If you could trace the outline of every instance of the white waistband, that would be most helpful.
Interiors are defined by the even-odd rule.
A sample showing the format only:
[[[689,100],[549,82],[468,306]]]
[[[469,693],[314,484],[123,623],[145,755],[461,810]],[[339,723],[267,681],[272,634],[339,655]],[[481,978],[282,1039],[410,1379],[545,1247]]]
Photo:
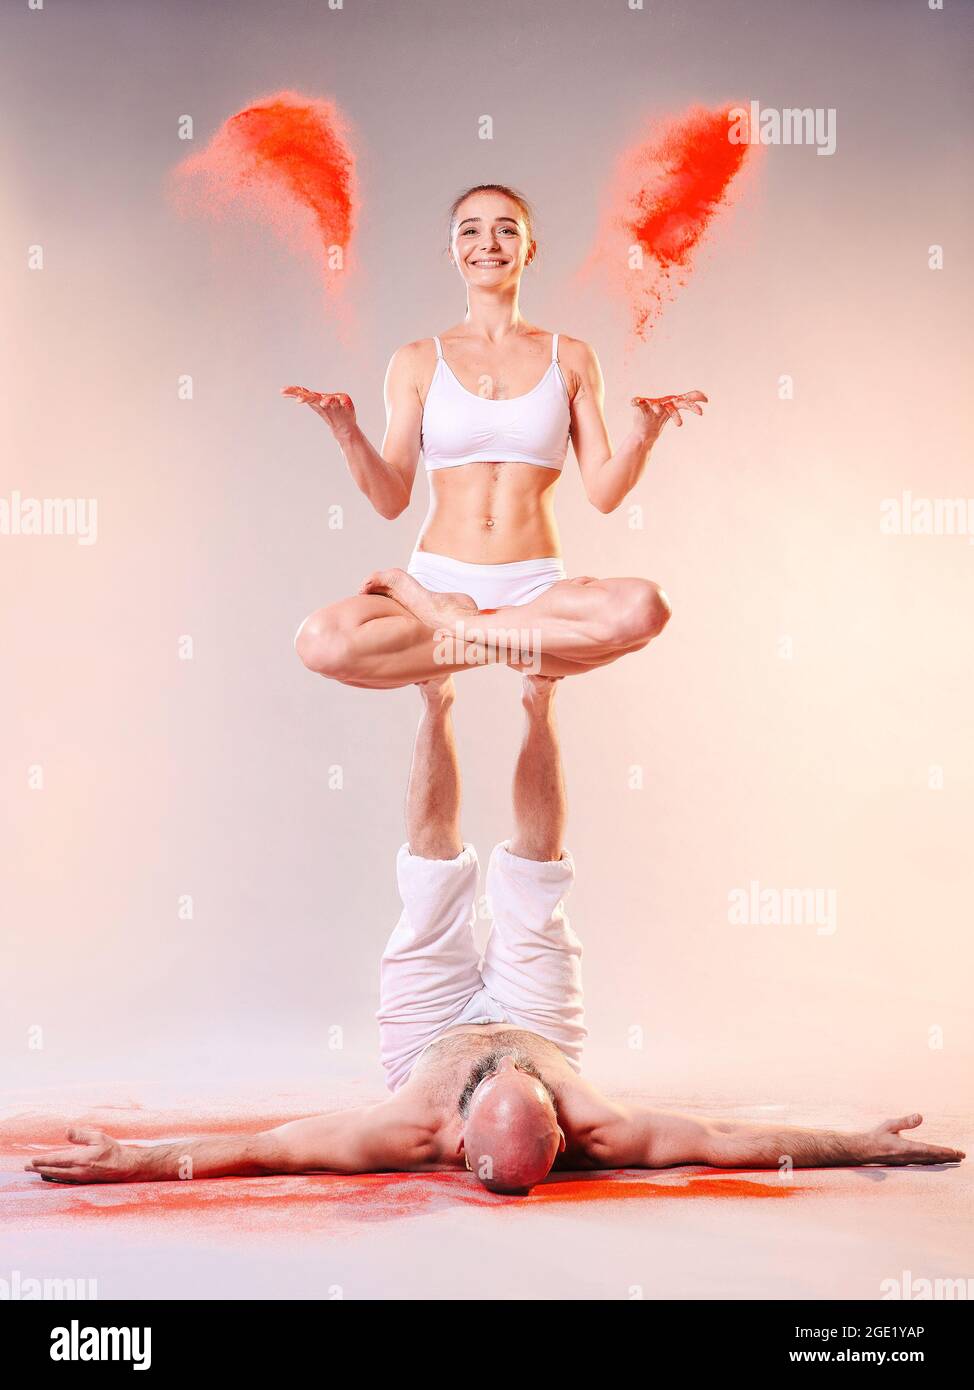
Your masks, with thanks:
[[[541,575],[551,572],[565,573],[563,558],[557,556],[537,558],[513,562],[483,564],[466,562],[436,553],[415,548],[410,558],[409,567],[418,564],[434,569],[441,568],[451,572],[486,578],[498,578]]]

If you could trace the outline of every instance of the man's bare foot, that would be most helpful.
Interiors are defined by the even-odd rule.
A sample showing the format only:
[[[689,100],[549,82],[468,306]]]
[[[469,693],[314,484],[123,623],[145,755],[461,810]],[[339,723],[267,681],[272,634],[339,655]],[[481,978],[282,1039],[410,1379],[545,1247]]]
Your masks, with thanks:
[[[382,594],[394,599],[422,623],[431,629],[452,628],[455,623],[476,615],[479,611],[475,602],[469,595],[458,593],[432,593],[401,568],[373,572],[361,585],[359,592]]]
[[[446,674],[415,683],[428,709],[445,711],[453,704],[456,693],[456,689],[452,673]]]
[[[564,677],[554,677],[536,674],[525,673],[522,682],[522,704],[529,713],[543,713],[550,709],[553,702],[556,684]]]

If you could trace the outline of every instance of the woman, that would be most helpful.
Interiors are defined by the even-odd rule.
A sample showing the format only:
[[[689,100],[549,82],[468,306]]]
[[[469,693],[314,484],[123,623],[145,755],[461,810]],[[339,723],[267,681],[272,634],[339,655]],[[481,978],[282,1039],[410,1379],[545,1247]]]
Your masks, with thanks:
[[[659,586],[641,578],[566,578],[553,510],[554,492],[571,438],[589,501],[604,514],[615,509],[639,481],[651,448],[669,419],[682,426],[681,409],[701,414],[701,391],[654,399],[634,397],[634,428],[614,453],[603,414],[604,386],[598,359],[588,343],[529,325],[518,308],[521,275],[537,256],[530,208],[521,195],[502,185],[480,185],[459,196],[450,212],[449,255],[466,285],[467,311],[464,320],[440,336],[407,344],[392,356],[384,382],[387,423],[381,451],[376,451],[357,425],[352,401],[345,393],[319,393],[292,385],[283,394],[311,406],[330,427],[357,485],[382,516],[394,519],[408,506],[421,450],[430,479],[430,507],[407,570],[376,571],[356,595],[319,610],[303,622],[294,645],[310,670],[351,685],[372,688],[399,687],[493,660],[555,677],[585,672],[646,645],[668,621],[670,606]],[[512,632],[530,635],[531,651],[504,638]]]

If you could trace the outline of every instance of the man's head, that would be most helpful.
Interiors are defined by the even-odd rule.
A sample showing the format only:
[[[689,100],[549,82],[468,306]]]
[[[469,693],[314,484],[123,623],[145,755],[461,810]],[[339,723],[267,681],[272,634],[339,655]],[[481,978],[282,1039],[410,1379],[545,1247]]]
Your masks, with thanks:
[[[565,1138],[558,1124],[553,1094],[532,1063],[514,1048],[485,1054],[473,1068],[459,1100],[459,1109],[464,1121],[458,1151],[464,1153],[467,1166],[490,1191],[523,1194],[547,1175],[558,1153],[565,1148]]]

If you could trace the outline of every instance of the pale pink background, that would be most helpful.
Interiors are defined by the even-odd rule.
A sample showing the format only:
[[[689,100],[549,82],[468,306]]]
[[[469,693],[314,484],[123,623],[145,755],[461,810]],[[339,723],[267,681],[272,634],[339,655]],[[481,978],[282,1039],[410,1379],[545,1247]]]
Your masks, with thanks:
[[[97,496],[100,540],[2,538],[2,1067],[18,1087],[106,1078],[354,1078],[380,1085],[373,1023],[378,955],[398,910],[393,874],[417,695],[344,689],[309,676],[290,649],[299,620],[380,565],[406,562],[426,501],[422,476],[408,513],[391,525],[369,512],[321,422],[279,399],[285,382],[350,391],[372,440],[382,437],[381,374],[394,347],[455,323],[464,304],[442,252],[445,210],[460,187],[492,177],[518,185],[537,203],[541,259],[525,281],[522,311],[535,322],[592,341],[604,366],[613,439],[629,429],[628,396],[703,387],[709,415],[665,436],[635,494],[646,529],[589,508],[570,459],[558,506],[570,572],[649,575],[667,588],[676,616],[659,645],[559,692],[579,880],[569,907],[584,940],[594,1074],[675,1097],[720,1093],[744,1104],[811,1095],[880,1110],[970,1103],[971,796],[974,785],[970,636],[974,550],[966,537],[890,538],[878,530],[884,496],[969,496],[969,194],[965,193],[969,11],[912,4],[655,3],[638,13],[619,3],[459,5],[116,5],[91,2],[4,14],[2,291],[12,326],[0,363],[7,400],[2,494]],[[765,104],[837,107],[838,153],[773,148],[652,341],[624,368],[624,308],[567,284],[589,248],[611,159],[652,114],[754,98]],[[284,86],[336,99],[356,126],[364,199],[355,350],[338,345],[311,268],[253,226],[178,222],[163,196],[167,171],[235,109]],[[484,852],[509,830],[507,803],[519,718],[516,677],[494,669],[462,676],[457,712],[465,779],[465,833]],[[728,925],[728,891],[749,881],[837,889],[839,930]],[[44,245],[44,272],[25,270],[27,246]],[[192,147],[175,138],[184,113],[196,121]],[[926,268],[931,243],[945,246],[946,269]],[[196,381],[191,404],[175,395],[181,373]],[[194,921],[177,919],[179,895],[193,894]],[[28,790],[28,766],[40,763],[46,789]],[[343,765],[344,791],[327,789],[330,765]],[[776,397],[783,373],[795,378],[795,400]],[[476,138],[481,115],[494,116],[494,140]],[[943,765],[945,789],[928,790],[930,765]],[[193,636],[195,659],[178,660],[180,635]],[[331,505],[344,506],[344,530],[327,528]],[[627,788],[630,765],[643,766],[644,790]],[[43,1027],[44,1050],[27,1049],[30,1025]]]

